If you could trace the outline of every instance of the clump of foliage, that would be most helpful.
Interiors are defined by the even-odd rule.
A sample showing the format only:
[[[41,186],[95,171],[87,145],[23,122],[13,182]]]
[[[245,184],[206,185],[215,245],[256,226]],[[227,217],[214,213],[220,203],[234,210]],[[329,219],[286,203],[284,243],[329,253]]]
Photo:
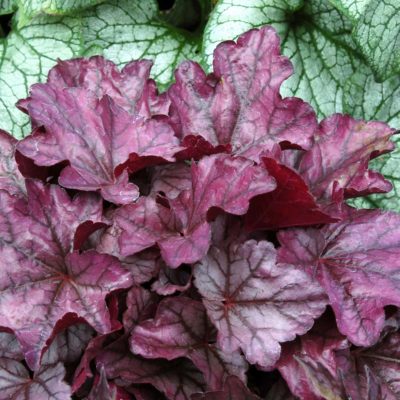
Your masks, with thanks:
[[[213,72],[207,75],[198,63],[186,60],[175,70],[175,82],[162,94],[150,76],[151,61],[132,61],[121,70],[101,56],[61,61],[50,71],[46,82],[32,85],[29,96],[17,104],[29,117],[33,131],[21,141],[1,132],[0,185],[0,327],[0,393],[3,398],[51,399],[205,399],[398,399],[400,392],[400,276],[400,215],[390,211],[359,209],[347,205],[347,200],[390,191],[393,185],[369,166],[369,161],[393,150],[394,129],[383,122],[367,121],[336,113],[318,122],[314,108],[299,98],[280,95],[281,84],[294,72],[289,59],[280,54],[280,41],[275,29],[266,26],[219,45],[214,52]]]

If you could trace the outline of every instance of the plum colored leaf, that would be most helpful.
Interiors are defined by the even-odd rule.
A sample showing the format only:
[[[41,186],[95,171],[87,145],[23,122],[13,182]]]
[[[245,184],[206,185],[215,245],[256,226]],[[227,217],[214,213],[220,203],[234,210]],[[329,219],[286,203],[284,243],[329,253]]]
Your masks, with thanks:
[[[104,367],[108,378],[113,379],[119,377],[128,382],[137,384],[148,383],[152,385],[166,396],[170,400],[190,400],[190,397],[193,393],[205,391],[205,384],[203,376],[188,359],[179,359],[171,361],[161,360],[148,360],[131,354],[127,348],[119,344],[114,346],[110,346],[101,354],[97,358],[97,363],[101,363]]]
[[[0,381],[1,399],[29,400],[71,400],[71,392],[70,388],[64,381],[65,370],[63,364],[59,363],[55,365],[47,365],[40,368],[31,378],[28,371],[23,364],[18,361],[6,358],[0,358]]]
[[[191,170],[190,166],[183,162],[164,166],[158,166],[154,167],[151,184],[152,192],[162,192],[169,198],[176,198],[182,191],[191,189],[192,185],[191,180]]]
[[[245,228],[250,231],[260,229],[274,229],[293,226],[303,226],[334,222],[337,221],[323,212],[317,203],[315,198],[310,192],[308,187],[300,175],[295,171],[271,158],[262,157],[262,160],[269,174],[276,180],[277,186],[274,191],[256,197],[251,200],[249,210],[245,217]]]
[[[254,394],[244,385],[242,381],[235,376],[230,376],[225,380],[224,385],[222,390],[214,391],[207,392],[203,394],[196,394],[192,395],[191,400],[259,400],[260,398]]]
[[[81,253],[73,249],[75,231],[80,224],[88,220],[97,220],[101,218],[101,201],[97,196],[88,194],[78,194],[72,201],[64,190],[56,186],[45,186],[39,182],[27,181],[28,199],[28,206],[15,205],[3,207],[0,214],[2,231],[0,246],[1,257],[0,280],[1,293],[0,300],[0,325],[13,330],[19,340],[29,366],[33,369],[38,367],[42,351],[57,322],[67,316],[84,318],[98,332],[105,333],[111,329],[108,311],[104,299],[107,294],[114,290],[131,286],[131,279],[129,273],[123,269],[117,259],[111,256],[97,253],[93,250]],[[1,203],[7,205],[1,198]]]
[[[330,200],[335,190],[343,190],[346,198],[366,195],[372,193],[378,193],[390,191],[392,186],[381,174],[368,169],[368,163],[370,159],[393,150],[393,144],[390,140],[394,132],[388,125],[380,122],[365,122],[361,120],[356,120],[346,115],[336,114],[322,121],[316,142],[313,146],[303,157],[300,163],[299,172],[311,189],[312,193],[319,199]]]
[[[90,340],[80,361],[74,372],[72,383],[72,390],[75,394],[84,385],[88,378],[93,378],[93,372],[91,367],[91,363],[95,358],[99,354],[102,352],[107,343],[111,342],[117,339],[117,331],[122,327],[116,327],[111,331],[105,334],[101,334],[94,337]]]
[[[175,121],[183,137],[194,134],[200,135],[214,146],[230,144],[234,153],[257,160],[261,151],[271,148],[274,143],[287,142],[305,149],[310,147],[312,137],[317,128],[316,116],[310,106],[297,98],[282,99],[279,93],[280,84],[292,74],[292,67],[288,59],[280,55],[279,37],[270,26],[248,32],[239,37],[237,43],[227,42],[219,45],[214,52],[214,78],[207,77],[198,64],[186,61],[176,71],[176,83],[172,85],[168,91],[177,121]]]
[[[119,400],[117,397],[117,390],[115,386],[110,387],[109,383],[107,380],[106,374],[103,366],[100,366],[100,373],[97,380],[95,382],[88,397],[88,400]]]
[[[325,329],[323,335],[312,332],[305,335],[293,342],[286,344],[283,348],[282,355],[277,365],[277,367],[290,388],[292,393],[300,399],[314,400],[318,400],[325,397],[334,400],[340,400],[344,398],[345,394],[342,383],[342,378],[336,356],[336,352],[345,349],[349,347],[347,340],[338,333],[335,329],[331,330]]]
[[[330,303],[335,313],[339,331],[348,337],[352,343],[362,346],[370,346],[377,341],[382,330],[385,318],[383,308],[387,305],[400,305],[399,257],[400,245],[398,232],[400,224],[399,214],[377,210],[354,210],[348,219],[339,223],[329,225],[321,229],[295,229],[279,232],[278,237],[282,246],[279,251],[279,261],[291,264],[306,272],[320,283],[329,297]]]
[[[172,236],[158,243],[160,247],[162,256],[167,264],[172,267],[176,267],[182,263],[192,263],[201,259],[208,250],[211,233],[210,226],[207,222],[207,215],[212,208],[217,208],[231,214],[242,215],[247,212],[250,199],[259,194],[272,191],[276,186],[273,178],[262,168],[241,157],[232,157],[223,153],[211,156],[205,157],[196,164],[192,164],[192,189],[183,192],[175,199],[170,200],[173,217],[178,229],[183,235]]]
[[[194,269],[195,283],[201,294],[208,314],[218,331],[218,344],[224,352],[231,352],[241,348],[249,362],[265,368],[272,368],[280,356],[280,342],[293,340],[296,334],[301,335],[308,331],[317,317],[321,315],[326,305],[326,299],[321,289],[303,272],[289,265],[276,264],[276,252],[271,243],[264,241],[258,242],[250,240],[241,244],[232,243],[228,249],[212,247],[207,256],[202,259]]]
[[[338,364],[342,371],[343,378],[343,382],[347,395],[357,400],[365,398],[369,400],[375,399],[396,400],[400,395],[400,340],[399,321],[392,324],[393,321],[389,319],[386,323],[383,333],[378,342],[373,346],[369,348],[355,348],[350,351],[344,350],[338,354]]]
[[[221,41],[234,39],[247,30],[270,24],[276,29],[282,39],[282,53],[290,59],[294,66],[295,73],[283,83],[281,90],[282,96],[297,96],[310,103],[315,109],[319,118],[324,118],[335,112],[343,112],[365,120],[382,120],[400,129],[398,100],[400,79],[397,75],[381,83],[376,82],[370,68],[367,64],[352,36],[355,20],[354,16],[363,12],[370,0],[248,0],[244,3],[240,0],[219,0],[212,11],[203,36],[203,49],[206,67],[211,70],[213,63],[213,51]],[[370,37],[372,46],[386,50],[395,45],[396,41],[392,34],[399,27],[392,25],[398,16],[395,14],[387,25],[382,9],[388,10],[387,17],[397,7],[390,7],[391,2],[377,0],[372,2],[367,14],[380,23],[370,26],[371,33],[375,28],[379,33]],[[395,179],[396,193],[400,192],[399,183],[400,179],[397,167],[399,157],[397,151],[395,155],[378,160],[373,165],[390,180]],[[374,196],[358,203],[370,208],[382,207],[400,211],[398,196],[393,192],[387,196]],[[378,35],[382,35],[391,43],[387,46],[383,46]],[[379,66],[388,73],[387,63],[383,62]],[[394,57],[394,53],[386,52],[390,57]],[[375,13],[376,5],[380,11]],[[350,10],[350,16],[346,9]]]
[[[86,324],[82,323],[78,323],[67,328],[63,331],[57,334],[49,347],[46,351],[41,361],[41,365],[48,365],[55,364],[59,362],[65,363],[73,363],[79,361],[87,345],[94,335],[94,330]]]
[[[114,255],[120,258],[129,256],[140,252],[153,246],[166,235],[170,234],[168,227],[171,219],[170,210],[157,202],[153,197],[147,196],[142,196],[135,203],[123,206],[116,210],[113,216],[114,225],[106,231],[101,243],[102,248],[114,248]],[[151,261],[150,267],[153,271],[155,261]]]
[[[179,160],[200,160],[203,156],[221,153],[230,153],[233,147],[229,144],[219,145],[215,145],[215,146],[210,143],[200,135],[187,135],[181,140],[181,145],[184,149],[176,154],[176,158]],[[173,120],[171,117],[171,122],[174,127]],[[174,114],[174,111],[171,111],[170,114]]]
[[[26,197],[26,190],[23,176],[19,172],[17,164],[15,160],[15,149],[17,144],[17,140],[3,130],[0,130],[0,190],[4,190],[13,195],[20,197]]]
[[[149,248],[130,256],[122,257],[118,242],[118,238],[120,234],[120,229],[115,225],[101,234],[100,240],[95,249],[101,253],[112,255],[118,258],[124,268],[130,271],[132,278],[137,285],[150,281],[153,278],[157,276],[160,270],[160,255],[158,249]],[[146,206],[149,202],[143,198],[138,200],[139,207],[134,210],[146,210]],[[142,245],[139,249],[143,249]],[[138,240],[140,237],[138,234]]]
[[[215,338],[215,330],[208,320],[205,308],[201,302],[182,297],[165,298],[160,304],[154,319],[143,322],[134,328],[130,341],[130,347],[133,353],[148,358],[164,358],[168,360],[173,360],[183,356],[189,358],[199,370],[203,372],[206,381],[210,390],[221,390],[225,379],[230,375],[235,375],[245,382],[245,375],[247,364],[243,357],[237,352],[223,352],[214,344]]]
[[[48,72],[47,84],[55,89],[70,88],[77,87],[86,89],[91,91],[100,99],[106,95],[112,98],[115,103],[128,112],[135,115],[145,117],[149,117],[153,114],[168,114],[169,101],[165,94],[159,96],[154,81],[150,79],[150,70],[153,62],[146,60],[133,61],[129,63],[120,71],[116,65],[112,61],[108,60],[101,56],[95,56],[88,58],[80,58],[62,61],[60,59],[57,64]],[[26,99],[18,102],[18,106],[25,112],[29,113],[29,106],[33,98],[29,97]]]
[[[298,96],[311,104],[315,109],[320,119],[334,112],[343,112],[343,86],[346,81],[357,69],[362,69],[363,61],[357,53],[356,48],[351,36],[352,23],[342,16],[338,10],[327,1],[317,0],[249,0],[244,3],[240,0],[219,0],[211,14],[203,35],[203,47],[208,68],[213,65],[212,55],[215,48],[221,41],[234,39],[247,30],[269,24],[273,26],[282,38],[282,53],[289,57],[295,68],[295,73],[291,78],[284,82],[281,90],[284,96]]]
[[[169,268],[164,264],[160,270],[157,280],[152,284],[151,289],[155,292],[160,295],[167,296],[173,294],[177,292],[183,292],[189,289],[191,285],[192,277],[192,273],[187,270],[183,268],[173,269]]]
[[[154,293],[151,292],[139,286],[137,287],[132,287],[129,291],[127,295],[126,302],[127,308],[123,315],[123,324],[125,332],[129,333],[142,321],[153,317],[156,311],[157,305],[158,307],[159,297]]]
[[[118,204],[130,203],[140,195],[137,186],[129,182],[126,168],[133,170],[161,161],[174,160],[173,155],[177,150],[177,140],[168,124],[160,121],[143,119],[135,117],[115,104],[111,98],[106,96],[99,100],[93,93],[81,88],[57,88],[44,84],[38,84],[32,88],[28,109],[30,115],[36,123],[44,125],[46,132],[29,136],[19,143],[18,150],[24,155],[34,160],[37,165],[50,166],[66,160],[71,164],[63,170],[59,179],[60,184],[66,187],[87,191],[99,190],[105,199]]]
[[[157,244],[160,248],[162,257],[168,266],[175,268],[184,263],[193,263],[202,258],[210,245],[211,229],[207,220],[207,215],[211,208],[218,208],[232,214],[241,215],[246,213],[251,198],[259,194],[269,192],[275,188],[275,182],[264,169],[241,157],[233,157],[229,155],[220,154],[206,157],[191,166],[191,174],[192,186],[190,190],[183,191],[177,198],[169,200],[170,209],[157,203],[152,197],[143,197],[136,203],[122,207],[114,214],[114,222],[117,230],[121,232],[118,241],[122,256],[127,256]]]
[[[24,359],[24,356],[21,350],[21,348],[15,335],[11,333],[5,332],[0,332],[0,358],[8,358],[20,361]]]

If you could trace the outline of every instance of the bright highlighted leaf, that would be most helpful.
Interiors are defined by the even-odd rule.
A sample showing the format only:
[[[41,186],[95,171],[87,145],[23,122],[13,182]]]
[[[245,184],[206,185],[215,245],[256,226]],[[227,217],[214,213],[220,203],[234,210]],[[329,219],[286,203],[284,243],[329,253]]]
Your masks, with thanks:
[[[21,153],[35,161],[36,165],[49,166],[66,160],[70,163],[62,172],[58,182],[65,187],[87,191],[99,190],[104,199],[117,204],[132,203],[139,195],[138,187],[128,181],[128,170],[136,170],[150,164],[174,160],[173,154],[179,149],[178,141],[169,125],[160,121],[140,118],[129,113],[120,107],[108,95],[99,100],[91,91],[81,88],[71,88],[63,89],[44,84],[39,84],[33,87],[27,108],[34,122],[45,127],[46,133],[36,133],[19,142],[18,149]],[[85,118],[76,118],[77,114]]]
[[[322,314],[326,304],[326,298],[321,290],[305,273],[288,265],[276,264],[276,253],[271,243],[250,240],[242,244],[231,244],[228,250],[213,247],[195,268],[194,273],[196,286],[204,298],[203,302],[210,318],[218,330],[218,344],[224,352],[231,352],[241,348],[249,362],[265,368],[272,368],[280,356],[280,342],[293,340],[297,334],[303,334],[311,328],[315,318]]]
[[[226,42],[217,47],[214,53],[213,69],[214,78],[207,77],[198,64],[188,62],[182,63],[175,73],[177,82],[168,90],[173,105],[172,112],[176,114],[176,123],[183,137],[193,134],[200,135],[214,146],[221,145],[230,145],[233,153],[259,161],[260,152],[272,149],[274,144],[284,142],[307,150],[311,145],[311,139],[317,128],[316,116],[310,106],[299,99],[293,98],[282,99],[279,93],[280,85],[294,72],[288,59],[280,55],[279,38],[271,27],[266,27],[259,30],[254,30],[241,35],[236,43]]]

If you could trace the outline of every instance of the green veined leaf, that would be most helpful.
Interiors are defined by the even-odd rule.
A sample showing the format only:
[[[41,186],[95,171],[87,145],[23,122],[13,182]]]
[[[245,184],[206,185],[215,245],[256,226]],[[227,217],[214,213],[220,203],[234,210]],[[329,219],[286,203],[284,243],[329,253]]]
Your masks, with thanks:
[[[13,0],[18,5],[20,16],[19,14],[18,26],[20,28],[28,24],[31,19],[40,14],[59,15],[70,14],[98,4],[105,0]]]
[[[10,14],[14,12],[15,11],[17,7],[16,0],[0,0],[0,15]]]
[[[357,21],[364,11],[367,5],[370,0],[328,0],[334,5],[342,12],[354,21]]]
[[[26,97],[29,86],[39,81],[43,80],[50,67],[54,65],[57,58],[67,59],[82,54],[82,49],[80,39],[81,21],[68,18],[63,19],[59,18],[49,20],[44,18],[37,20],[32,24],[20,30],[13,30],[8,37],[0,42],[0,47],[2,55],[0,67],[0,127],[11,132],[13,136],[20,138],[30,132],[27,116],[16,108],[15,104],[18,99]]]
[[[353,37],[358,46],[380,82],[400,72],[400,4],[399,0],[328,0],[341,12],[352,20],[354,24]]]
[[[355,40],[359,46],[379,80],[382,81],[400,72],[400,0],[371,0],[356,25],[353,34]]]
[[[36,82],[44,80],[48,71],[55,63],[57,58],[64,59],[86,55],[101,54],[122,66],[133,59],[146,58],[154,60],[153,75],[161,85],[166,85],[171,81],[174,68],[179,61],[185,58],[198,59],[198,43],[194,37],[190,37],[163,22],[159,18],[158,6],[155,0],[142,1],[138,0],[114,0],[79,13],[80,17],[58,17],[46,16],[36,17],[29,25],[19,29],[15,27],[6,39],[0,41],[1,60],[0,65],[0,127],[11,132],[17,138],[23,137],[30,132],[27,117],[13,106],[18,99],[26,97],[29,86]]]

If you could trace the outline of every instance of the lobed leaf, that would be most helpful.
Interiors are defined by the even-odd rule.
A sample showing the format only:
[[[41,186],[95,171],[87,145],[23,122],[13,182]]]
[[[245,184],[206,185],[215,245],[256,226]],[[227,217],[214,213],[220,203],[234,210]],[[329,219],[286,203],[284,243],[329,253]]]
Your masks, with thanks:
[[[326,299],[321,290],[301,271],[285,264],[275,264],[276,255],[273,246],[265,241],[258,242],[251,240],[241,244],[233,243],[227,249],[212,247],[207,256],[200,261],[194,270],[195,284],[203,297],[203,302],[210,318],[218,330],[218,343],[223,351],[230,352],[242,349],[248,361],[264,368],[272,368],[280,356],[280,342],[293,340],[296,334],[302,334],[311,328],[313,322],[323,311],[326,305]]]

